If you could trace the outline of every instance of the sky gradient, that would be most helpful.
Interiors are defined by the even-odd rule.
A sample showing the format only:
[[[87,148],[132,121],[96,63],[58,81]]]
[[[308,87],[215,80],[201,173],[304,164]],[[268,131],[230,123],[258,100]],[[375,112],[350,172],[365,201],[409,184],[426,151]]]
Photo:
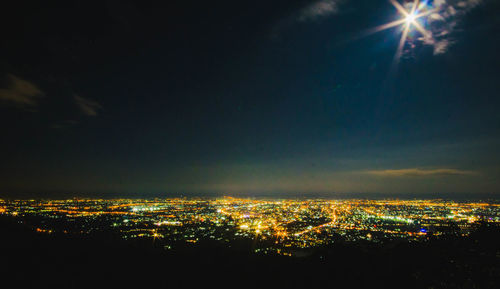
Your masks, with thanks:
[[[399,58],[394,59],[402,31],[402,25],[372,34],[374,28],[402,17],[387,0],[259,1],[173,1],[65,1],[43,2],[5,1],[1,4],[0,87],[0,117],[2,140],[0,144],[0,194],[67,192],[120,193],[181,192],[206,193],[322,193],[335,192],[400,193],[500,193],[500,17],[500,2],[491,0],[434,0],[426,3],[437,12],[418,21],[434,36],[426,39],[412,28]]]

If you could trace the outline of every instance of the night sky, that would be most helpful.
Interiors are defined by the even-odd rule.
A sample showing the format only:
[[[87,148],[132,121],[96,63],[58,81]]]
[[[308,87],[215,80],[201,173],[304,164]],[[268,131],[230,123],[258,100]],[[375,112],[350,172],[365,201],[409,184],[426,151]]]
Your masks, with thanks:
[[[500,0],[434,0],[421,5],[421,11],[433,12],[415,20],[430,34],[424,37],[413,25],[398,56],[398,45],[407,23],[377,32],[375,27],[403,18],[388,0],[259,1],[1,1],[0,20],[0,194],[65,192],[69,196],[75,193],[146,193],[150,192],[235,193],[321,193],[336,192],[401,193],[500,193]],[[412,3],[399,2],[410,11]]]

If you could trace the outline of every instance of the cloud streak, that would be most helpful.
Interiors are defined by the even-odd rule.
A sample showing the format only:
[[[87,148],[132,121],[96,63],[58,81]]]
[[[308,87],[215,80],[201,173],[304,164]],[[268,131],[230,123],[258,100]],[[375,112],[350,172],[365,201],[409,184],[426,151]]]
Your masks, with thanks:
[[[55,129],[65,129],[75,125],[79,123],[78,122],[74,120],[66,120],[61,122],[53,124],[51,127]]]
[[[367,171],[368,174],[376,176],[387,177],[415,177],[438,176],[454,176],[475,175],[477,172],[470,171],[447,168],[431,169],[408,168],[406,169],[395,169],[379,170],[375,170]]]
[[[82,113],[88,116],[97,116],[98,112],[98,111],[102,109],[102,106],[97,102],[93,100],[88,99],[75,94],[74,97],[76,103],[80,109]]]
[[[319,0],[307,6],[300,11],[298,17],[298,21],[313,21],[323,17],[338,13],[338,5],[341,0]]]
[[[10,74],[8,76],[10,82],[8,88],[0,89],[0,100],[3,101],[13,103],[25,107],[34,107],[38,104],[37,102],[38,98],[44,94],[37,86],[30,82]]]
[[[429,37],[423,37],[418,40],[422,41],[424,44],[433,46],[434,55],[444,54],[452,44],[456,42],[452,37],[452,35],[461,19],[471,10],[482,3],[483,3],[483,0],[435,0],[432,5],[436,12],[429,15],[427,19],[431,36]]]

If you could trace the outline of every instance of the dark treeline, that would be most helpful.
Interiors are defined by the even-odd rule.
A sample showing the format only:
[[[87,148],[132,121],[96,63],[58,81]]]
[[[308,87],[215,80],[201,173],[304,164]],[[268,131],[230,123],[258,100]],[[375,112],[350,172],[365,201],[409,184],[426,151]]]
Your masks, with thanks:
[[[207,241],[192,245],[176,246],[174,250],[165,250],[160,242],[149,239],[126,241],[115,235],[103,233],[91,236],[75,236],[36,233],[16,219],[8,217],[0,217],[2,262],[8,265],[2,271],[2,283],[10,285],[2,288],[247,288],[444,288],[497,288],[500,283],[500,229],[486,224],[469,237],[434,240],[420,243],[401,242],[384,244],[338,242],[333,246],[316,249],[303,257],[290,257],[256,254],[252,252],[252,241],[235,243],[230,246]]]

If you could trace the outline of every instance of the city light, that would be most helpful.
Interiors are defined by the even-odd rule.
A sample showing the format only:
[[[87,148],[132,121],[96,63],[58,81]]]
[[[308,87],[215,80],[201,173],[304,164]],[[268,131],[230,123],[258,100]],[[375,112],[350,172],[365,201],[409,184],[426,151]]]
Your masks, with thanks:
[[[100,231],[111,230],[124,239],[150,238],[157,242],[164,242],[166,247],[171,248],[177,243],[195,244],[203,240],[215,240],[221,242],[231,242],[237,239],[245,238],[254,240],[258,252],[290,255],[293,250],[310,248],[334,243],[339,240],[350,241],[368,240],[372,242],[382,242],[394,240],[421,241],[431,236],[436,237],[451,235],[458,236],[466,236],[476,229],[481,222],[500,223],[500,205],[495,203],[479,202],[461,202],[441,200],[328,200],[321,199],[301,200],[280,199],[272,200],[240,199],[227,197],[214,199],[185,199],[181,198],[161,199],[118,199],[110,200],[88,199],[52,200],[37,201],[33,200],[0,200],[0,214],[21,218],[38,219],[30,224],[35,232],[47,234],[92,234]]]

